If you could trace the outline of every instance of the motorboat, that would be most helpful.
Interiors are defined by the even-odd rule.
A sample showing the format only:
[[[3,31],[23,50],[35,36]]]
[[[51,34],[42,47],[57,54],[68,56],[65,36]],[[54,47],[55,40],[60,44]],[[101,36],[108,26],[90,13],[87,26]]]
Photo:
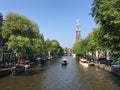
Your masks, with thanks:
[[[62,59],[61,65],[62,64],[63,65],[67,65],[67,59]]]
[[[79,63],[85,67],[88,67],[89,64],[87,60],[85,59],[80,59]]]

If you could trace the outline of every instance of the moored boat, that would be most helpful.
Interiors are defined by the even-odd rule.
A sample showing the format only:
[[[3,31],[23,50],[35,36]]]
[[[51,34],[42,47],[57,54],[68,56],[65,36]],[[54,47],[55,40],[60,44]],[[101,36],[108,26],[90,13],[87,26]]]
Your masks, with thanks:
[[[87,60],[85,59],[80,59],[79,63],[84,66],[87,67],[89,66],[87,65],[89,65]]]
[[[67,65],[67,59],[62,59],[61,65],[62,64],[63,65]]]
[[[89,66],[94,66],[95,64],[93,62],[89,62]]]
[[[17,65],[11,68],[12,75],[13,74],[21,74],[19,73],[25,72],[25,67],[21,65]]]

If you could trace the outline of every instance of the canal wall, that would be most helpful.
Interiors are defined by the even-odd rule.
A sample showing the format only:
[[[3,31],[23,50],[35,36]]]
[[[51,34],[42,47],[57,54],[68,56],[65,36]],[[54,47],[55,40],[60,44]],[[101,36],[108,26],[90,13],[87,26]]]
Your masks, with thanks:
[[[110,66],[104,65],[106,64],[95,63],[95,66],[102,69],[114,74],[120,76],[120,67],[118,68],[117,68]]]
[[[3,68],[5,69],[0,69],[0,78],[5,76],[11,73],[11,72],[10,68]]]

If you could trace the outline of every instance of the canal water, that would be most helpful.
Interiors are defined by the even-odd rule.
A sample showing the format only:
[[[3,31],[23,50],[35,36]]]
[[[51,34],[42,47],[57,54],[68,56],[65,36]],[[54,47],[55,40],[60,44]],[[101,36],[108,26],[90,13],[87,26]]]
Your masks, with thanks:
[[[84,67],[79,64],[78,60],[73,59],[71,56],[64,56],[58,59],[52,60],[51,60],[46,63],[42,65],[39,65],[33,68],[31,68],[24,73],[23,74],[14,76],[10,75],[6,76],[7,77],[0,78],[0,90],[120,90],[120,77],[110,74],[110,73],[98,68],[94,66],[91,66],[87,68]],[[66,58],[68,62],[69,63],[65,66],[62,66],[61,63],[62,58]]]

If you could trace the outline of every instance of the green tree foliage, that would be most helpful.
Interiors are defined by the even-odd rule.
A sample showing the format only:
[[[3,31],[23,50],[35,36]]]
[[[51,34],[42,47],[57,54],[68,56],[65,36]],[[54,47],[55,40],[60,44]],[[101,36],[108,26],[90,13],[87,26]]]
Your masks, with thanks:
[[[46,42],[47,51],[50,52],[51,52],[51,46],[52,44],[50,39],[48,39],[44,42]]]
[[[43,35],[41,33],[39,37],[40,38],[36,38],[32,39],[33,43],[33,50],[36,55],[41,57],[44,56],[44,55],[46,51],[46,46]],[[33,54],[33,53],[32,52],[32,54]]]
[[[29,57],[33,56],[34,55],[39,55],[39,57],[42,53],[43,55],[43,50],[45,45],[44,44],[44,39],[43,35],[39,33],[39,29],[37,24],[33,21],[24,16],[21,15],[16,13],[8,13],[8,15],[6,17],[7,21],[5,21],[5,22],[2,28],[3,28],[2,30],[2,34],[3,38],[7,38],[9,40],[6,43],[7,46],[9,50],[11,50],[15,53],[17,53],[20,58],[21,53],[22,54],[23,54]]]
[[[119,62],[120,60],[120,37],[119,32],[120,34],[120,3],[119,5],[120,1],[120,0],[94,0],[93,3],[92,8],[92,12],[91,14],[94,18],[97,24],[98,23],[101,27],[101,33],[103,38],[100,40],[103,40],[103,46],[107,46],[105,47],[109,49],[114,52],[111,53],[116,57]]]
[[[57,40],[53,40],[47,39],[46,42],[47,51],[51,53],[52,54],[58,54],[63,52],[62,48]]]
[[[68,48],[66,48],[68,47],[64,48],[64,52],[68,53],[66,52],[68,52]]]
[[[52,40],[51,43],[51,50],[54,52],[58,52],[58,50],[59,46],[60,46],[58,41],[56,40]]]
[[[19,35],[24,37],[35,38],[33,37],[38,37],[39,33],[39,29],[37,24],[26,17],[21,15],[17,13],[13,13],[11,12],[9,13],[8,13],[6,17],[6,21],[4,22],[4,26],[1,28],[3,28],[2,33],[3,38],[8,38],[12,35],[18,36]]]
[[[91,15],[95,18],[96,23],[98,23],[105,26],[107,28],[109,26],[115,26],[113,25],[118,26],[120,25],[120,16],[119,18],[120,14],[120,3],[119,5],[120,1],[118,0],[109,0],[111,1],[107,0],[94,0],[92,6],[92,11]]]
[[[27,49],[30,49],[31,47],[29,38],[27,38],[20,36],[16,36],[12,35],[9,39],[10,40],[6,43],[8,47],[8,49],[14,50],[13,51],[13,52],[18,54],[19,58],[22,53],[25,53],[23,54],[27,53]]]
[[[102,47],[101,48],[102,43],[101,38],[102,38],[101,33],[99,28],[93,28],[92,33],[91,31],[87,37],[86,36],[87,42],[88,51],[92,51],[106,49]]]
[[[72,48],[73,52],[73,53],[80,54],[86,54],[87,50],[88,52],[87,47],[87,39],[83,39],[83,40],[74,44]]]

